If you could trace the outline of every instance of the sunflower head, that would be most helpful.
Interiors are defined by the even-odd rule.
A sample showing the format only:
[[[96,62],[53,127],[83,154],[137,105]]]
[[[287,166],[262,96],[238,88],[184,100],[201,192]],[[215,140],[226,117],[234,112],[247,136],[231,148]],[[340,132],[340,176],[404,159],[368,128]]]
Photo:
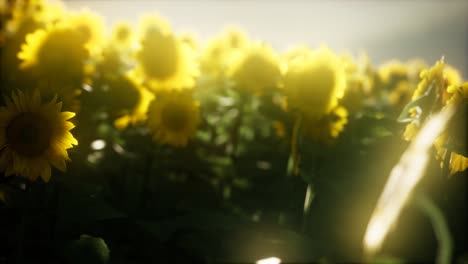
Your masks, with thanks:
[[[229,67],[238,56],[244,48],[248,46],[249,41],[245,33],[239,29],[231,28],[227,28],[218,36],[209,40],[202,53],[200,61],[200,67],[203,74],[202,76],[209,76],[217,81],[224,80],[226,74]]]
[[[89,55],[89,53],[85,46],[86,42],[81,33],[65,25],[55,25],[44,29],[40,29],[26,36],[26,42],[18,54],[18,58],[23,61],[20,66],[23,68],[33,68],[40,78],[46,79],[69,78],[74,79],[78,78],[81,81],[85,61]]]
[[[356,59],[348,54],[343,54],[341,57],[346,73],[346,92],[344,96],[340,101],[340,104],[344,106],[351,113],[359,112],[365,104],[367,99],[372,96],[372,91],[374,84],[373,72],[370,68],[370,62],[368,57],[366,54],[362,54]]]
[[[391,90],[396,87],[399,82],[408,80],[409,76],[408,68],[406,64],[400,61],[392,60],[380,66],[377,72],[380,80],[382,84],[382,88],[387,90]]]
[[[6,107],[0,107],[0,144],[2,148],[0,155],[0,170],[4,171],[6,176],[12,175],[16,175],[24,177],[34,181],[40,176],[46,182],[50,179],[51,173],[51,165],[62,171],[66,170],[66,161],[70,160],[66,151],[78,143],[70,132],[74,125],[67,120],[73,117],[75,113],[69,112],[61,112],[62,104],[56,102],[55,98],[48,103],[44,104],[41,101],[40,91],[36,90],[33,93],[13,92],[11,98],[5,98]]]
[[[77,13],[72,13],[68,14],[62,23],[68,24],[70,28],[72,28],[80,35],[89,51],[92,52],[99,48],[104,41],[103,34],[104,36],[104,22],[100,16],[92,12],[87,9],[85,9]]]
[[[417,88],[413,94],[412,99],[413,100],[417,99],[424,94],[434,85],[438,91],[442,94],[445,89],[445,80],[444,75],[445,63],[443,59],[437,61],[435,65],[429,69],[425,69],[420,72],[420,81],[418,84]]]
[[[231,68],[229,70],[229,75],[235,83],[236,87],[242,90],[246,90],[256,94],[262,94],[265,89],[278,87],[281,75],[279,61],[274,52],[270,47],[257,43],[252,43],[249,47],[244,50],[232,64]]]
[[[284,91],[287,97],[287,104],[289,109],[296,109],[311,118],[319,118],[323,115],[329,114],[338,104],[338,99],[343,97],[346,86],[346,80],[345,69],[341,61],[332,51],[325,47],[323,47],[313,52],[307,49],[302,49],[300,54],[296,54],[293,59],[289,60],[284,78]]]
[[[127,23],[123,22],[121,22],[116,25],[115,26],[112,33],[111,41],[117,45],[119,46],[126,47],[130,47],[132,43],[133,35],[131,26]]]
[[[309,138],[314,141],[321,142],[326,144],[330,144],[334,143],[336,139],[344,129],[345,126],[348,122],[348,113],[346,109],[342,106],[338,106],[332,110],[329,114],[323,116],[319,119],[312,119],[305,117],[303,121],[303,133],[305,137]]]
[[[148,126],[152,132],[154,141],[163,144],[167,144],[178,147],[182,147],[186,145],[188,141],[195,133],[199,122],[199,103],[192,98],[192,94],[188,91],[175,91],[173,90],[158,94],[155,100],[152,101],[149,107],[148,116]]]
[[[411,101],[411,97],[414,91],[415,87],[416,86],[412,85],[410,82],[404,81],[400,81],[396,86],[391,92],[389,97],[390,103],[394,108],[399,110],[403,109],[405,105],[409,103]]]
[[[195,78],[198,73],[198,69],[195,60],[194,52],[187,43],[182,41],[174,35],[169,26],[165,21],[156,16],[148,16],[143,18],[141,27],[140,48],[137,52],[138,70],[142,75],[146,77],[151,88],[156,91],[163,89],[181,89],[191,87],[195,84]]]

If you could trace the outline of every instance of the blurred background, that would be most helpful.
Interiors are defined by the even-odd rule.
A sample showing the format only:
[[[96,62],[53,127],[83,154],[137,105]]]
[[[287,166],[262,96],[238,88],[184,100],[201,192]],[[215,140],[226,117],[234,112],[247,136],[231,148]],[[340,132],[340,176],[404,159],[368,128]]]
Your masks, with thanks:
[[[193,32],[202,41],[218,33],[227,25],[238,25],[247,31],[252,37],[269,43],[280,52],[295,44],[308,44],[313,48],[325,43],[337,51],[349,51],[355,54],[361,51],[366,51],[375,65],[391,59],[405,60],[410,58],[419,57],[431,64],[444,55],[446,62],[461,70],[464,78],[468,77],[468,1],[459,0],[439,1],[305,1],[265,1],[259,0],[223,1],[191,0],[164,1],[120,0],[116,1],[70,0],[64,3],[69,9],[79,9],[86,7],[97,12],[105,17],[108,28],[121,20],[126,20],[136,25],[139,15],[150,12],[157,12],[171,22],[177,32]]]

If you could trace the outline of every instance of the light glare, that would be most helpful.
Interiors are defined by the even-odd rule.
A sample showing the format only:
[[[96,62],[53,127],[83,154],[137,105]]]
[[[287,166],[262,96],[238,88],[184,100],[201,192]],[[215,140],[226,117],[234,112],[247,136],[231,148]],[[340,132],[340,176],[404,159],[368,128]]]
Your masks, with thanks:
[[[281,263],[281,259],[280,259],[276,257],[271,257],[269,258],[261,259],[256,262],[256,264],[279,264]]]
[[[455,109],[452,107],[447,107],[429,119],[424,125],[415,139],[403,154],[398,164],[392,170],[388,180],[375,208],[368,225],[364,239],[364,247],[367,253],[371,255],[379,250],[389,230],[399,216],[402,208],[417,184],[424,175],[424,171],[429,160],[429,151],[436,138],[442,133],[451,117],[453,116]]]
[[[96,140],[91,143],[91,148],[94,150],[101,150],[105,148],[106,146],[106,142],[104,140],[100,139]]]

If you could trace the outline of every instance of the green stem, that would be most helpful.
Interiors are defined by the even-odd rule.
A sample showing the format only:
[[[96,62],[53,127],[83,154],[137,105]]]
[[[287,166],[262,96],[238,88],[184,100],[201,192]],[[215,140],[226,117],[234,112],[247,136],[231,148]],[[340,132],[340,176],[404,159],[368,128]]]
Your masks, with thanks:
[[[437,206],[430,198],[423,194],[421,194],[416,197],[415,201],[417,206],[428,216],[432,224],[434,231],[436,237],[439,245],[436,260],[436,264],[446,264],[451,263],[452,251],[453,246],[450,232],[446,221],[441,210]]]
[[[299,147],[301,143],[302,135],[301,137],[302,115],[298,115],[294,123],[293,131],[291,139],[291,150],[288,162],[287,169],[287,175],[290,176],[297,176],[299,173],[299,164],[301,157]]]
[[[313,190],[312,184],[309,183],[307,186],[304,202],[303,217],[302,228],[302,232],[307,232],[307,224],[309,219],[310,211],[310,207],[315,196],[315,194]]]

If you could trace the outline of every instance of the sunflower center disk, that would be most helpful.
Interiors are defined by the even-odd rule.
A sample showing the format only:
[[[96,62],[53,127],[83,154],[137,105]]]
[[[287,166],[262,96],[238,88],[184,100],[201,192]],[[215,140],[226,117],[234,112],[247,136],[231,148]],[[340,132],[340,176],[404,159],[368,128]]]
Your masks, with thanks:
[[[49,147],[52,134],[48,122],[41,117],[32,113],[22,113],[13,120],[11,122],[8,126],[6,132],[7,140],[11,146],[11,148],[19,154],[28,157],[35,157],[41,155]]]
[[[176,131],[182,131],[185,126],[188,120],[188,118],[187,114],[180,106],[176,105],[167,105],[162,111],[161,115],[162,119],[162,121],[166,127],[167,127],[171,130]]]

